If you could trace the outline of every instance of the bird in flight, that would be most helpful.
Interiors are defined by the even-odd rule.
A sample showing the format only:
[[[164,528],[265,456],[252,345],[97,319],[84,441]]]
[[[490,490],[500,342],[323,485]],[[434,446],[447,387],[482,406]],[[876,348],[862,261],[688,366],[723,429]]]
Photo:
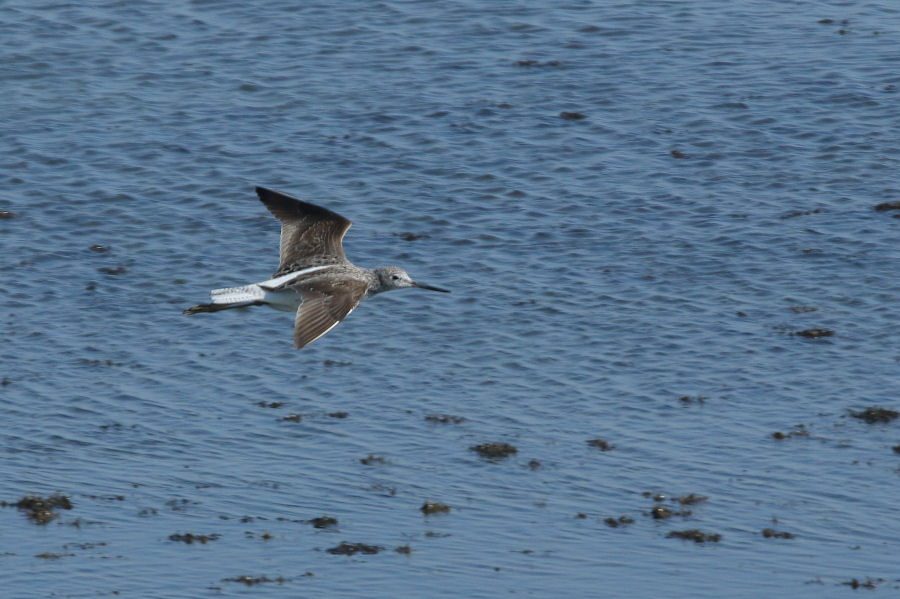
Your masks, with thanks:
[[[414,287],[441,292],[448,290],[416,282],[402,268],[391,266],[369,270],[354,265],[345,257],[341,241],[351,225],[350,221],[329,210],[262,187],[256,187],[259,199],[282,224],[280,240],[280,265],[270,280],[237,287],[215,289],[210,292],[211,303],[195,305],[184,310],[185,315],[261,305],[284,311],[296,312],[294,330],[294,343],[298,350],[322,336],[336,326],[364,299],[385,291]]]

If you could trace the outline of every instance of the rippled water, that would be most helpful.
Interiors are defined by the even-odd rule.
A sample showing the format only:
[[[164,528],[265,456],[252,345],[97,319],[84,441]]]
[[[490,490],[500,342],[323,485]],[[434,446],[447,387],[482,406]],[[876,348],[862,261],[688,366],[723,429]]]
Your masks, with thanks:
[[[890,3],[805,2],[517,2],[226,2],[3,3],[0,7],[0,302],[1,500],[13,505],[27,494],[69,496],[73,506],[42,526],[11,505],[0,510],[0,554],[6,597],[196,597],[255,594],[283,597],[691,596],[695,597],[848,596],[853,580],[889,595],[900,586],[897,514],[900,421],[869,424],[849,414],[870,407],[898,409],[899,211],[874,209],[898,201],[900,12]],[[261,308],[187,317],[180,310],[206,299],[209,289],[263,280],[277,268],[278,225],[254,197],[253,185],[270,186],[326,206],[356,222],[344,243],[349,257],[362,266],[401,264],[417,279],[454,290],[451,295],[399,291],[367,302],[334,331],[298,353],[291,345],[291,316]],[[484,460],[469,447],[488,442],[510,442],[519,452],[504,459]],[[702,543],[669,538],[669,532],[695,529],[720,538]],[[343,542],[380,546],[379,553],[331,554]],[[450,513],[422,515],[425,501],[450,505]],[[327,514],[338,525],[318,530],[308,520]],[[692,494],[708,499],[682,505],[674,499]],[[795,333],[813,329],[833,334],[809,338]],[[656,504],[675,514],[653,519]],[[765,538],[766,528],[794,538]]]

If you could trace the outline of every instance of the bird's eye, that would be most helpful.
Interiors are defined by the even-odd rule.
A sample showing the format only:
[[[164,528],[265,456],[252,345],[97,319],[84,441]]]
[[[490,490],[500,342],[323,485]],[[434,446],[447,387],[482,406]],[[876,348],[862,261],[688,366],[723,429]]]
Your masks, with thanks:
[[[392,280],[399,280],[399,275],[393,275],[392,278]]]

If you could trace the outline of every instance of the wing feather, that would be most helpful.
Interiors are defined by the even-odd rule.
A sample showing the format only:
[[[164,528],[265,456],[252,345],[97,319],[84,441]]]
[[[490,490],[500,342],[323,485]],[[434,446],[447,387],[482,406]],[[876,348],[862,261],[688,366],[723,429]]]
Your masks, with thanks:
[[[260,200],[274,216],[282,222],[280,242],[280,264],[275,276],[304,268],[325,264],[333,264],[347,261],[342,246],[342,239],[351,225],[350,221],[336,213],[322,207],[302,201],[282,193],[257,186],[256,191]]]
[[[343,320],[359,303],[364,296],[367,286],[364,282],[351,281],[339,289],[332,288],[330,294],[314,288],[299,289],[299,293],[303,298],[303,302],[297,311],[295,319],[294,340],[296,348],[300,349],[324,335]]]

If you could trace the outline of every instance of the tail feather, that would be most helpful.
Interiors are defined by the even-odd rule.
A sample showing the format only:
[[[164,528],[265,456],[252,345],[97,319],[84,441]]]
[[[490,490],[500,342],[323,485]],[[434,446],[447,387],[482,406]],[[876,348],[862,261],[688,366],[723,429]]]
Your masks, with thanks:
[[[204,312],[215,312],[223,310],[264,304],[265,291],[255,284],[245,286],[215,289],[210,292],[211,299],[211,303],[193,306],[184,310],[183,314],[192,314]]]
[[[241,302],[247,302],[262,301],[265,297],[265,291],[255,284],[245,286],[215,289],[210,292],[211,299],[213,304],[229,304]]]

